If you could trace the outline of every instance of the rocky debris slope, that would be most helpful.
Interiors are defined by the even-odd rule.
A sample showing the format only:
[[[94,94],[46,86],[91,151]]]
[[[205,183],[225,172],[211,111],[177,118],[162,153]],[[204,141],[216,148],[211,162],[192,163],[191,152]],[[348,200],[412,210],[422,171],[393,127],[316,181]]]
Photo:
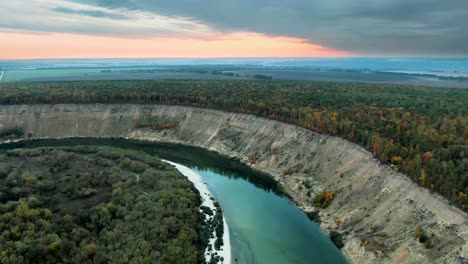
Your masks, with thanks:
[[[140,105],[17,105],[19,106],[0,106],[0,129],[22,128],[25,136],[31,138],[58,137],[126,137],[143,140],[180,143],[206,148],[228,156],[237,158],[254,168],[268,173],[281,183],[285,191],[305,210],[312,210],[313,199],[318,192],[325,191],[335,192],[335,197],[329,206],[321,211],[322,227],[326,230],[336,230],[345,236],[345,245],[343,250],[354,263],[466,263],[468,259],[468,219],[465,213],[449,205],[445,199],[419,186],[406,177],[379,163],[363,148],[339,138],[318,134],[299,127],[248,115],[176,106]]]

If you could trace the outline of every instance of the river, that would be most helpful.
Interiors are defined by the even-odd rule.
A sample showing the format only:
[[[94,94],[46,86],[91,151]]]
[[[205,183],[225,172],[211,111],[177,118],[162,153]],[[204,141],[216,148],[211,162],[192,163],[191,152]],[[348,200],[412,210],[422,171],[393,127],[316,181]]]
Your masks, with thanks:
[[[211,152],[198,148],[162,143],[153,143],[133,141],[122,139],[66,139],[56,140],[49,139],[43,140],[25,141],[0,145],[0,151],[7,149],[22,147],[62,146],[79,145],[102,145],[126,148],[137,149],[186,166],[203,178],[209,190],[220,204],[229,227],[232,263],[282,264],[287,263],[346,263],[345,258],[316,223],[310,221],[304,213],[292,203],[288,197],[283,194],[278,184],[267,175],[255,171],[235,160],[226,158]]]

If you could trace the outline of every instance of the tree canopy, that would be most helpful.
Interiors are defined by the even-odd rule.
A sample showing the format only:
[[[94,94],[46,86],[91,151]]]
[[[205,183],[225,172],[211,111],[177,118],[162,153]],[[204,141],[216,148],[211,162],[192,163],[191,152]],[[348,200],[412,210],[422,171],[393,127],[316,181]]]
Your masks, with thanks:
[[[405,85],[295,81],[271,81],[211,80],[209,81],[129,81],[4,84],[0,85],[0,104],[89,103],[132,103],[181,105],[208,108],[252,114],[298,125],[317,132],[341,137],[367,148],[377,159],[392,166],[395,170],[405,173],[417,183],[444,196],[464,209],[468,209],[468,159],[466,155],[468,148],[468,89],[422,87]]]
[[[79,147],[16,149],[10,150],[0,156],[0,263],[200,263],[204,263],[204,254],[208,238],[203,238],[204,218],[199,209],[200,197],[193,185],[174,168],[162,162],[157,158],[141,152],[104,147],[85,146]]]

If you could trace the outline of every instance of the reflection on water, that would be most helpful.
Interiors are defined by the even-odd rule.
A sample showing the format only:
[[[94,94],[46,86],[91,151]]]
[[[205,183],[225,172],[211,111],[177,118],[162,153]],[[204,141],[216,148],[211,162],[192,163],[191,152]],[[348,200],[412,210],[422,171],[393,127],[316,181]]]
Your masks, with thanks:
[[[344,263],[345,261],[342,255],[334,246],[329,239],[316,224],[310,221],[303,212],[298,209],[287,197],[280,196],[271,191],[259,188],[247,180],[248,177],[225,177],[210,168],[198,169],[193,169],[204,178],[211,192],[221,206],[231,231],[231,242],[233,249],[233,259],[238,259],[238,263],[266,263],[270,264],[293,263]]]
[[[120,139],[91,139],[78,138],[54,140],[55,139],[25,141],[7,144],[0,144],[0,152],[8,149],[59,146],[92,145],[101,145],[140,150],[187,166],[202,176],[211,192],[222,208],[230,229],[233,258],[233,263],[264,263],[268,264],[297,263],[346,263],[345,259],[339,250],[334,247],[330,240],[315,223],[311,222],[281,191],[277,183],[267,175],[253,170],[239,162],[199,148],[163,143],[154,143]]]
[[[273,191],[279,195],[283,195],[280,187],[276,181],[266,174],[254,170],[234,159],[224,157],[216,153],[201,148],[169,143],[149,142],[133,140],[128,140],[120,138],[107,138],[103,139],[91,138],[69,138],[65,139],[50,139],[28,140],[17,142],[4,144],[0,144],[0,151],[15,148],[57,147],[60,146],[74,146],[91,145],[110,146],[143,151],[160,157],[189,167],[208,168],[221,175],[231,178],[242,178],[252,183],[259,188],[269,191]]]

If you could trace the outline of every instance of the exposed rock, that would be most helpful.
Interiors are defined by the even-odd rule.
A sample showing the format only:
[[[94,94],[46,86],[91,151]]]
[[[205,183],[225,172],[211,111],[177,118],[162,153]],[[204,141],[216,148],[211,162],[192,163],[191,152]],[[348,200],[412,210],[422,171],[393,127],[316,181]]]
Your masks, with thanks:
[[[468,263],[468,218],[465,213],[452,206],[444,199],[426,189],[420,187],[405,176],[395,172],[377,161],[364,149],[340,138],[321,135],[296,126],[247,115],[176,106],[142,105],[17,105],[19,106],[0,106],[0,127],[21,127],[30,138],[59,137],[126,137],[143,140],[171,142],[203,147],[231,157],[235,157],[254,168],[268,173],[281,183],[286,192],[303,208],[311,206],[313,197],[320,191],[332,191],[337,193],[330,205],[320,213],[323,228],[328,230],[332,229],[344,234],[345,244],[343,251],[353,262],[361,263]],[[176,127],[160,131],[144,128],[136,129],[136,121],[147,115],[173,121]],[[433,238],[434,246],[428,250],[413,236],[417,228],[421,228]]]

